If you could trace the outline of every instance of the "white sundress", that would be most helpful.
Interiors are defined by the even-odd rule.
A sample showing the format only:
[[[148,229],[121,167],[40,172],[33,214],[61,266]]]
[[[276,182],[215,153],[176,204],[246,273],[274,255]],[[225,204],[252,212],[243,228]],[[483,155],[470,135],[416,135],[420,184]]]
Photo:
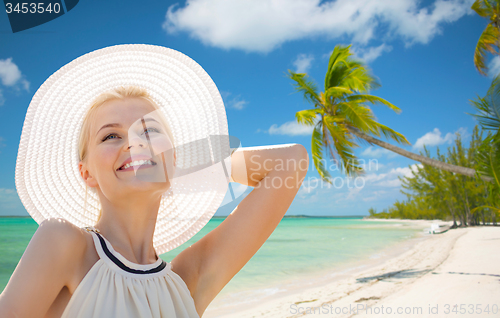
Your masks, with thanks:
[[[194,301],[187,286],[180,276],[171,270],[171,265],[160,258],[154,263],[145,265],[133,263],[114,250],[111,244],[93,227],[84,228],[92,234],[96,250],[100,258],[88,272],[76,289],[63,313],[61,318],[96,318],[100,317],[113,318],[200,318],[196,310]]]

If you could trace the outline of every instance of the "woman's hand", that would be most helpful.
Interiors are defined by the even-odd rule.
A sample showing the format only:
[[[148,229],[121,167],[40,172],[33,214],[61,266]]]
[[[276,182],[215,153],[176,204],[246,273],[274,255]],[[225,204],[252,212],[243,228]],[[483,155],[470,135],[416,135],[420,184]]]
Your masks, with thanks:
[[[306,175],[309,163],[307,150],[301,144],[286,144],[273,146],[247,147],[239,149],[232,154],[231,181],[253,186],[254,188],[219,226],[204,237],[182,252],[171,262],[174,271],[183,278],[191,292],[198,312],[201,315],[213,299],[230,280],[250,259],[264,243],[277,226],[288,209],[300,187]]]
[[[231,181],[254,187],[265,186],[270,186],[281,187],[281,181],[286,186],[294,187],[289,182],[293,178],[301,183],[304,181],[296,176],[287,175],[284,180],[280,180],[281,174],[285,173],[296,174],[306,174],[308,167],[308,156],[307,152],[303,146],[299,144],[285,144],[281,145],[261,146],[252,147],[238,148],[231,156]],[[271,180],[271,184],[260,184],[260,181],[264,179],[271,171],[283,171]],[[302,155],[297,156],[298,152],[302,152]]]

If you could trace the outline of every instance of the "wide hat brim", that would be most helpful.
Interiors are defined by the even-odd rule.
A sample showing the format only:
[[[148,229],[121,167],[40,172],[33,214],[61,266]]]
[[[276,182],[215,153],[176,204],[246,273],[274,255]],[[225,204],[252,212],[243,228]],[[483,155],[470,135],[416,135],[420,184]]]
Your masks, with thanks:
[[[227,191],[231,172],[230,147],[228,139],[219,137],[228,136],[227,116],[221,96],[214,82],[201,66],[189,57],[175,50],[159,46],[140,44],[128,44],[108,47],[88,53],[68,63],[48,78],[36,92],[28,108],[22,132],[17,159],[15,177],[17,192],[28,213],[39,223],[48,218],[57,217],[63,218],[80,227],[91,226],[97,222],[100,206],[96,191],[89,191],[85,205],[86,186],[79,172],[78,140],[84,117],[93,100],[101,93],[117,87],[133,85],[146,89],[163,113],[172,132],[176,154],[176,167],[187,170],[198,166],[192,172],[172,179],[170,189],[163,194],[155,228],[153,243],[157,253],[162,254],[184,243],[198,232],[210,219],[222,203]]]

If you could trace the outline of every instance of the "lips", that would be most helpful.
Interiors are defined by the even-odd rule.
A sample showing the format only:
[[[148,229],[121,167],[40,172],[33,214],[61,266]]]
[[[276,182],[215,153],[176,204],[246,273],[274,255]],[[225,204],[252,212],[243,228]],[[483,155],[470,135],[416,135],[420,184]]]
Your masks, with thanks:
[[[156,163],[152,158],[148,156],[138,155],[134,155],[132,161],[132,158],[129,158],[123,162],[121,166],[116,170],[119,171],[129,171],[135,169],[133,168],[138,166],[144,168],[154,166],[156,165]],[[125,169],[123,168],[128,164],[132,164],[130,163],[134,163],[134,165],[131,165]]]

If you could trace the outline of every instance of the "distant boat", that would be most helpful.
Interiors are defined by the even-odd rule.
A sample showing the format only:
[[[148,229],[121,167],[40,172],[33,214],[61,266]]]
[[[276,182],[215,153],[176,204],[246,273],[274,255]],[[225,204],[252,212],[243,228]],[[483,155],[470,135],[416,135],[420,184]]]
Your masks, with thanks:
[[[437,223],[432,223],[430,228],[425,228],[423,231],[430,234],[437,234],[446,232],[450,227],[450,225],[441,225]]]

